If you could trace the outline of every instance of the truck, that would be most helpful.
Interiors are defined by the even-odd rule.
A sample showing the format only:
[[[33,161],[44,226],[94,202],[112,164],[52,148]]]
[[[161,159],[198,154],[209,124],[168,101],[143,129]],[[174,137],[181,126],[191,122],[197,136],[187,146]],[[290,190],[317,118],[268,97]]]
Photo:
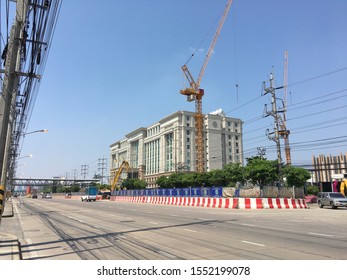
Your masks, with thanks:
[[[89,186],[84,189],[84,193],[81,197],[81,201],[96,201],[97,193],[98,195],[98,188],[94,186]]]

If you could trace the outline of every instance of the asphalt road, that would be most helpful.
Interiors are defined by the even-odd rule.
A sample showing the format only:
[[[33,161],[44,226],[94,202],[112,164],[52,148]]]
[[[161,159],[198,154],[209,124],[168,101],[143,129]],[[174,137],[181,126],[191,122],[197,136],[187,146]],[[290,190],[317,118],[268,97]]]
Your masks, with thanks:
[[[198,259],[227,260],[314,260],[347,259],[347,208],[341,208],[334,210],[327,208],[320,209],[315,205],[309,209],[272,209],[250,210],[188,207],[101,201],[83,203],[79,200],[57,199],[39,199],[20,198],[13,201],[15,216],[10,222],[7,218],[5,225],[0,225],[20,237],[23,259],[78,260],[82,259],[93,260],[194,260]]]

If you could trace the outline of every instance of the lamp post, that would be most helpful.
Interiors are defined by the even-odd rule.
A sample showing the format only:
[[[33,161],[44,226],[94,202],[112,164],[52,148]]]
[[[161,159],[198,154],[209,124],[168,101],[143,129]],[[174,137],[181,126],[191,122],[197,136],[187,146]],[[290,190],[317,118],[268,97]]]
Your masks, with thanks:
[[[30,134],[42,132],[42,133],[46,133],[49,131],[46,129],[40,129],[42,130],[37,130],[26,133],[23,133],[19,135],[24,136]]]
[[[46,129],[38,129],[40,130],[36,130],[24,133],[18,133],[13,137],[11,145],[12,145],[12,152],[10,155],[8,169],[7,176],[7,180],[10,186],[13,178],[15,177],[17,165],[17,160],[28,157],[32,157],[32,155],[30,154],[26,156],[20,157],[20,151],[18,147],[19,147],[20,138],[23,136],[23,139],[26,135],[30,134],[39,133],[46,133],[49,131]]]
[[[30,154],[22,157],[17,158],[17,161],[21,159],[29,157],[30,158],[34,156],[31,154]]]

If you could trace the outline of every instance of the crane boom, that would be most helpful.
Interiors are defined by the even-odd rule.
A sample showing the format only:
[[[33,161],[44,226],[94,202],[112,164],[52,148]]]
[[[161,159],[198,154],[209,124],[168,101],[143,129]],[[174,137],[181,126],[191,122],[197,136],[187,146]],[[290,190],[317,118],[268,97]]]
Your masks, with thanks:
[[[200,85],[201,80],[204,75],[205,70],[209,61],[214,48],[223,26],[226,18],[230,9],[232,2],[232,0],[228,0],[222,16],[220,20],[219,24],[213,39],[210,46],[203,65],[200,71],[197,81],[196,82],[198,88]]]
[[[200,88],[200,84],[205,72],[207,66],[222,28],[231,6],[233,0],[228,0],[227,4],[224,10],[218,26],[206,56],[198,77],[196,81],[194,79],[192,74],[190,73],[186,64],[181,67],[184,74],[188,82],[190,87],[179,91],[180,93],[187,96],[187,101],[191,101],[195,100],[195,116],[194,114],[195,122],[196,146],[196,172],[200,173],[204,173],[205,169],[204,164],[204,145],[203,141],[204,137],[203,132],[204,123],[203,125],[202,102],[202,98],[204,94],[204,90]]]

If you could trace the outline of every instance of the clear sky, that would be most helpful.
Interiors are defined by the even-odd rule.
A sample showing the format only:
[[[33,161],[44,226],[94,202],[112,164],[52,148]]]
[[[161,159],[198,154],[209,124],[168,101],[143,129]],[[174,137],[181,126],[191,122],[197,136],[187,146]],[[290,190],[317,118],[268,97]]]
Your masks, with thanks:
[[[20,158],[17,177],[36,177],[71,176],[75,168],[80,178],[81,165],[89,165],[89,178],[98,172],[98,159],[106,157],[109,165],[110,150],[109,146],[137,128],[151,125],[177,110],[195,111],[194,103],[189,103],[179,92],[184,84],[181,68],[195,49],[199,49],[188,65],[192,74],[197,77],[227,0],[137,0],[69,1],[65,0],[62,5],[48,60],[27,132],[39,129],[48,129],[48,133],[38,133],[25,136],[21,157],[32,154],[32,158]],[[284,78],[284,52],[288,51],[287,127],[291,132],[289,139],[293,164],[310,164],[313,155],[346,153],[347,119],[347,0],[293,0],[289,1],[267,0],[234,0],[213,54],[201,83],[205,91],[203,99],[203,112],[208,113],[220,108],[230,117],[241,118],[244,122],[244,157],[257,155],[257,147],[265,147],[267,159],[276,159],[275,143],[267,139],[264,130],[273,128],[273,117],[262,118],[265,104],[270,104],[270,95],[262,95],[262,82],[268,81],[270,73],[274,70],[275,86],[282,86]],[[283,90],[277,90],[277,98],[283,98]]]

